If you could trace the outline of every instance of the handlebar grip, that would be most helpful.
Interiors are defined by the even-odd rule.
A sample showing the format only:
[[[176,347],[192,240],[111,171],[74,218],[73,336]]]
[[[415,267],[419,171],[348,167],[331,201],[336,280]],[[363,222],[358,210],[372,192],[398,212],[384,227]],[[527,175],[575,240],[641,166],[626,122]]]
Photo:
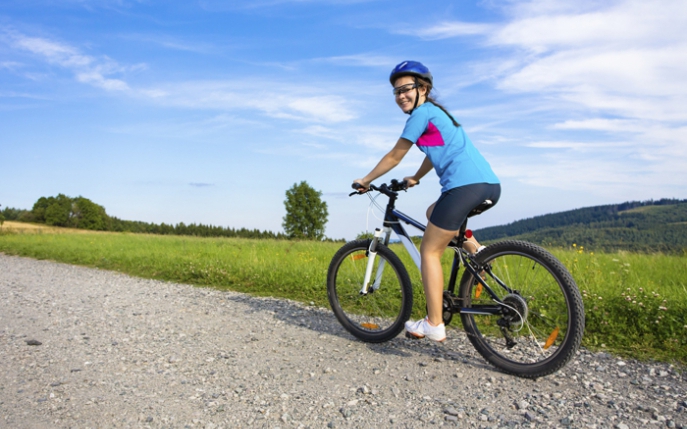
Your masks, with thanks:
[[[349,197],[355,195],[360,195],[369,192],[370,188],[366,188],[362,185],[356,182],[355,182],[350,186],[356,191],[349,194]]]

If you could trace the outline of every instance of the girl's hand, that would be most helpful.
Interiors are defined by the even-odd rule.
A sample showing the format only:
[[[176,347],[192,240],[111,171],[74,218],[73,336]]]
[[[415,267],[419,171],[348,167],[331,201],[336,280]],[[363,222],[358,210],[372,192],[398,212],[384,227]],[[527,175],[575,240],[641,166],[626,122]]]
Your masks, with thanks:
[[[369,190],[370,184],[369,182],[366,182],[362,179],[357,179],[352,182],[361,185],[364,189],[365,191]]]
[[[404,177],[404,179],[402,180],[406,181],[408,189],[409,188],[413,187],[418,184],[419,184],[419,180],[416,180],[413,175],[408,177]]]

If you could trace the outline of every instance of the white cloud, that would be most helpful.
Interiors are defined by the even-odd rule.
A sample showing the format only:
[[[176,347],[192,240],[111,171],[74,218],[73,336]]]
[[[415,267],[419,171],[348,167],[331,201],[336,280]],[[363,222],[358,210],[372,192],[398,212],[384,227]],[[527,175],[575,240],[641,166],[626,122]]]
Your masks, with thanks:
[[[413,30],[409,32],[399,32],[399,34],[413,34],[425,39],[432,40],[436,40],[462,36],[482,35],[482,36],[490,34],[495,29],[494,25],[488,24],[471,23],[463,22],[447,22],[449,21],[439,23],[431,27],[417,30]]]
[[[142,95],[146,97],[153,98],[160,98],[169,95],[169,93],[160,89],[140,89],[139,92]]]
[[[657,163],[638,154],[628,159],[623,152],[619,154],[608,154],[584,157],[584,163],[566,153],[554,155],[553,154],[532,158],[497,157],[490,159],[500,177],[514,183],[520,183],[531,186],[558,189],[563,191],[580,192],[600,196],[609,201],[624,201],[644,198],[671,197],[679,196],[675,191],[683,188],[683,183],[676,181],[666,181],[665,175],[684,175],[684,166],[679,162],[665,162]]]
[[[596,119],[578,120],[568,120],[554,125],[553,129],[570,130],[593,130],[600,131],[623,132],[634,132],[646,130],[646,127],[634,121],[627,120],[594,118]]]
[[[342,107],[345,105],[345,99],[338,96],[317,96],[313,97],[299,98],[292,101],[287,104],[288,107],[299,113],[312,118],[317,118],[325,122],[342,122],[354,119],[355,115],[350,111]]]
[[[326,123],[336,123],[349,121],[357,117],[345,97],[334,94],[327,94],[313,86],[298,86],[293,84],[285,85],[274,80],[261,80],[254,77],[248,80],[233,79],[226,81],[204,81],[171,83],[156,87],[137,91],[138,95],[163,106],[226,111],[252,109],[260,111],[267,116],[303,122]]]
[[[11,37],[16,47],[44,57],[51,63],[59,65],[68,68],[77,68],[89,66],[93,62],[92,58],[81,54],[75,49],[69,46],[57,43],[46,39],[26,36],[15,33]]]
[[[301,133],[321,138],[325,138],[333,140],[341,140],[343,136],[336,130],[330,127],[326,127],[321,125],[312,125],[300,130]]]
[[[127,83],[121,80],[115,79],[108,79],[103,76],[100,72],[94,71],[88,71],[90,72],[77,73],[76,77],[79,82],[87,83],[107,90],[118,91],[124,91],[130,89]]]
[[[0,62],[0,68],[1,68],[9,70],[16,70],[22,67],[24,65],[20,63],[13,61],[2,61],[4,62]]]
[[[507,22],[489,38],[491,43],[498,45],[513,45],[537,52],[560,48],[573,48],[581,46],[606,46],[613,45],[622,49],[628,46],[662,46],[675,42],[675,36],[684,35],[684,29],[687,22],[687,3],[681,0],[658,0],[651,2],[631,0],[608,2],[586,2],[582,10],[568,7],[570,2],[560,1],[536,1],[522,2],[510,11],[511,20]]]
[[[554,6],[560,2],[543,2],[549,5],[544,11],[523,17],[519,15],[487,39],[489,44],[499,47],[514,47],[527,54],[521,56],[520,68],[507,70],[500,78],[498,87],[509,92],[548,92],[590,108],[621,116],[673,121],[687,120],[687,112],[677,107],[687,103],[687,32],[687,2],[671,0],[648,2],[629,0],[583,13],[563,12]],[[534,8],[523,6],[529,12]]]
[[[261,80],[254,77],[244,80],[234,79],[223,81],[176,82],[145,88],[134,88],[124,80],[112,76],[127,71],[145,69],[144,65],[122,66],[105,56],[96,57],[84,54],[74,47],[67,44],[39,37],[30,37],[5,28],[5,40],[15,49],[33,54],[50,64],[59,66],[72,72],[76,81],[109,91],[122,93],[151,101],[164,106],[211,110],[233,111],[247,108],[257,110],[270,117],[287,119],[301,122],[330,123],[346,122],[354,119],[356,115],[345,97],[319,90],[312,84],[308,86],[278,83],[274,80]],[[3,68],[16,68],[18,63],[4,62]]]
[[[304,134],[319,138],[325,138],[332,141],[339,147],[345,147],[350,152],[346,155],[350,158],[355,158],[364,154],[370,154],[377,158],[377,161],[394,146],[398,137],[399,129],[396,127],[362,126],[358,126],[346,124],[344,130],[342,127],[314,125],[305,128],[299,131]]]
[[[630,0],[603,3],[588,1],[571,6],[566,0],[534,0],[516,3],[506,10],[508,17],[506,22],[488,25],[489,31],[480,33],[481,24],[477,24],[472,33],[465,22],[442,23],[415,32],[421,37],[434,34],[443,37],[456,37],[468,34],[484,34],[483,42],[488,46],[504,51],[495,59],[472,64],[474,79],[466,78],[461,80],[472,83],[491,78],[499,89],[512,93],[548,95],[608,114],[637,118],[650,118],[658,120],[683,121],[687,119],[687,111],[680,107],[687,103],[687,37],[687,2],[680,0],[661,0],[653,2]]]
[[[113,79],[106,76],[125,70],[116,63],[108,58],[96,58],[82,53],[77,49],[69,45],[44,38],[27,36],[10,29],[4,29],[5,39],[12,47],[21,51],[28,52],[44,59],[47,63],[56,65],[73,72],[77,81],[99,87],[109,91],[125,91],[130,89],[127,83],[119,79]]]

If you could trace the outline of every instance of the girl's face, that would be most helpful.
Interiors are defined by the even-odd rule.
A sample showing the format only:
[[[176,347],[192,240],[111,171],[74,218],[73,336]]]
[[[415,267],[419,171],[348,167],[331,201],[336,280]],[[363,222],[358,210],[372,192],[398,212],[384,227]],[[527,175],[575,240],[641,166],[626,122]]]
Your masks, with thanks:
[[[426,88],[420,87],[415,88],[415,80],[410,76],[403,76],[394,81],[394,89],[395,101],[404,113],[408,113],[416,107],[424,103],[426,99]],[[419,93],[420,99],[415,107],[415,100]]]

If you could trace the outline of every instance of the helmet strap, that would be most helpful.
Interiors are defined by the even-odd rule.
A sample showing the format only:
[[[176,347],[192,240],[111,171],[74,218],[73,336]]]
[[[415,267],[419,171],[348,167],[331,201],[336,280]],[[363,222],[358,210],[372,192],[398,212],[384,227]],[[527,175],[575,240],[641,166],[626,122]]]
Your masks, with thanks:
[[[419,102],[419,98],[420,96],[419,91],[418,78],[415,76],[413,76],[413,79],[415,83],[416,94],[416,98],[414,104],[413,109],[406,113],[410,115],[417,107]]]

